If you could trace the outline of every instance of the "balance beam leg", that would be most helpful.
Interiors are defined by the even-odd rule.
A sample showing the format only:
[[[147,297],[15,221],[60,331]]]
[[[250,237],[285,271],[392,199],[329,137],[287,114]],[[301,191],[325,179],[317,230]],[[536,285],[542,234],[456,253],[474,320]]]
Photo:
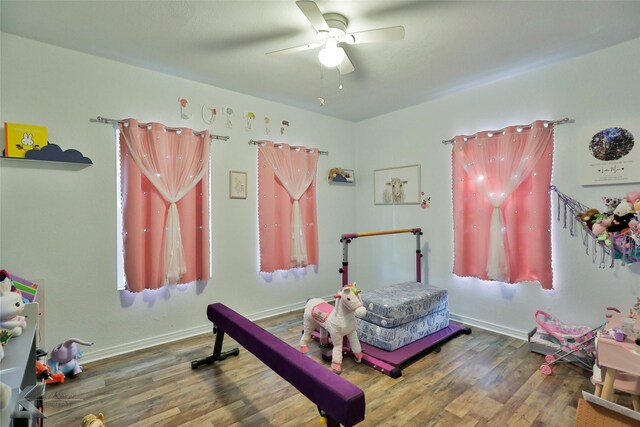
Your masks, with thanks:
[[[200,366],[205,365],[209,365],[217,361],[221,361],[225,359],[230,356],[235,356],[239,355],[239,348],[234,348],[231,350],[222,353],[222,348],[224,337],[224,332],[214,326],[213,332],[216,337],[214,345],[213,354],[210,356],[201,359],[195,360],[191,362],[191,368],[196,369]]]

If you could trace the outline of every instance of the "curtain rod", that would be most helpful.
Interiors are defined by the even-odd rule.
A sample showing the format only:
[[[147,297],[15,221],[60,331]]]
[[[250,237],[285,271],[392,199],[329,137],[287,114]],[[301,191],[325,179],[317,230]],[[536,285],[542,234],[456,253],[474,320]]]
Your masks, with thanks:
[[[248,143],[250,145],[258,145],[264,142],[262,141],[249,140]],[[322,151],[320,150],[318,151],[320,155],[327,155],[330,153],[327,151]],[[291,146],[291,148],[305,148],[303,147]],[[275,146],[280,146],[283,144],[280,144],[274,143]]]
[[[118,120],[106,118],[99,116],[95,119],[90,119],[91,122],[96,122],[108,124],[121,123],[126,123],[126,120]],[[227,141],[229,138],[229,136],[222,136],[210,134],[210,138],[213,139]],[[178,131],[182,129],[180,128],[169,127],[165,126],[165,129],[173,131]],[[139,123],[139,126],[143,127],[148,125],[148,123]],[[204,132],[194,132],[195,136],[201,134]]]
[[[569,123],[574,123],[576,120],[566,117],[559,120],[549,121],[545,121],[545,123],[550,123],[555,125],[559,125]],[[444,144],[451,144],[455,141],[455,137],[450,139],[441,141]],[[494,133],[500,133],[506,130],[504,127],[503,129],[491,131],[483,131],[481,132]],[[529,124],[531,125],[519,126],[518,127],[523,129],[530,128],[533,124]],[[476,137],[477,133],[473,135],[461,135],[467,138],[471,138]]]

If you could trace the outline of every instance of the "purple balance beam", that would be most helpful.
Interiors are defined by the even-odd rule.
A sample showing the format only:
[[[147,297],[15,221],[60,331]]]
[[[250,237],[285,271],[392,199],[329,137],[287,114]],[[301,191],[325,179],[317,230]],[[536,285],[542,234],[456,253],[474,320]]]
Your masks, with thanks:
[[[221,303],[215,303],[208,306],[207,313],[209,319],[221,332],[226,333],[313,402],[325,413],[330,422],[334,420],[347,427],[352,426],[364,420],[365,414],[365,399],[364,392],[357,387],[270,333]]]

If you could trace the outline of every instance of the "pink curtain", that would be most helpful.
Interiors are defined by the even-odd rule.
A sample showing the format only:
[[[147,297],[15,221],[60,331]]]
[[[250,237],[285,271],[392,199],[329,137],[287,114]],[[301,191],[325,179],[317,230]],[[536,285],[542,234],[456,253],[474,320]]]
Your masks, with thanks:
[[[452,155],[453,169],[454,249],[454,273],[460,276],[472,276],[487,280],[494,280],[511,283],[526,281],[538,281],[546,290],[552,287],[550,225],[550,199],[549,190],[552,168],[553,142],[553,125],[543,121],[535,121],[531,126],[510,127],[501,132],[481,132],[472,137],[457,136],[454,141]]]
[[[302,147],[291,147],[285,144],[275,146],[271,141],[261,142],[258,148],[258,198],[260,253],[260,272],[269,272],[318,264],[318,247],[316,211],[316,189],[315,184],[319,151],[315,149],[308,150]]]
[[[155,289],[167,284],[185,283],[209,278],[209,216],[208,187],[210,147],[211,143],[208,131],[198,134],[187,128],[173,131],[158,123],[140,125],[136,120],[130,119],[119,125],[122,137],[120,141],[123,208],[124,266],[128,291],[138,292],[144,289]]]

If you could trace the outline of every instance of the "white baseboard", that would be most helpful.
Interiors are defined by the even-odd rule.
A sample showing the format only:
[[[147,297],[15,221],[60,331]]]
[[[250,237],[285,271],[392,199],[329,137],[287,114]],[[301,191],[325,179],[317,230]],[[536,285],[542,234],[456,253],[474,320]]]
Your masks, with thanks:
[[[208,333],[212,333],[212,324],[208,323],[203,325],[167,334],[159,335],[138,341],[118,345],[95,351],[85,351],[81,361],[84,364],[152,347],[165,344],[183,339]],[[246,316],[250,321],[256,321],[299,310],[304,308],[306,301],[303,301],[267,310],[262,311]],[[322,298],[329,302],[334,297],[329,296]]]
[[[528,339],[528,332],[525,332],[510,328],[500,325],[498,325],[480,320],[450,313],[450,318],[452,321],[461,323],[468,326],[473,326],[503,335],[522,340],[527,341]]]
[[[212,324],[208,323],[203,325],[167,334],[159,335],[130,343],[122,344],[91,352],[87,350],[82,359],[82,363],[88,363],[160,345],[203,334],[212,333]],[[528,332],[519,331],[514,329],[475,319],[450,313],[450,320],[469,326],[477,327],[497,333],[526,341],[528,338]],[[256,321],[268,318],[298,310],[303,309],[306,302],[298,302],[279,307],[254,313],[245,317],[252,321]],[[322,298],[327,301],[331,301],[334,297],[329,296]]]

